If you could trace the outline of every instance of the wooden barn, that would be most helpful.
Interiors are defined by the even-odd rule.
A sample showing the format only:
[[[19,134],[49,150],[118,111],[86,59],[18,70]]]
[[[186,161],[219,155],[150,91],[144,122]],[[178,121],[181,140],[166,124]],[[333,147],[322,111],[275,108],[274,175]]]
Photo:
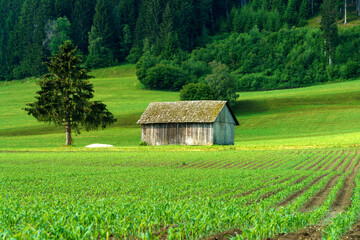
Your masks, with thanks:
[[[239,124],[234,114],[226,101],[182,101],[180,102],[155,102],[150,104],[137,123],[142,125],[142,135],[141,140],[145,142],[149,145],[210,145],[214,144],[223,145],[234,145],[235,125]]]

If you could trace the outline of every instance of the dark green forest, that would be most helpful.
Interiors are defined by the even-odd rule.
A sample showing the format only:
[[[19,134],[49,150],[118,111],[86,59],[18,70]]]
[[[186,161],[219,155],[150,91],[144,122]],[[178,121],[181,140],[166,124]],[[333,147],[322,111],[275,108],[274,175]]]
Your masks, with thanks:
[[[236,91],[264,90],[307,86],[332,81],[341,81],[358,77],[360,73],[360,27],[356,26],[337,29],[339,24],[343,24],[349,14],[360,15],[360,0],[140,0],[0,0],[0,80],[3,81],[43,75],[47,70],[43,62],[58,51],[58,47],[66,40],[70,40],[78,47],[83,59],[83,64],[88,68],[98,68],[111,66],[127,62],[136,63],[138,77],[145,88],[164,90],[180,90],[183,86],[191,83],[191,89],[201,88],[220,77],[226,79]],[[320,16],[321,22],[318,27],[308,26],[308,20],[315,16]]]

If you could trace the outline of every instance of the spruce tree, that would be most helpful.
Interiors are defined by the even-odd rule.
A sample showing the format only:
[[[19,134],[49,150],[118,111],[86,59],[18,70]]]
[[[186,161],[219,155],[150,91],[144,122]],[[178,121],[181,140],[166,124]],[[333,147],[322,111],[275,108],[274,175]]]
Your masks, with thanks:
[[[94,12],[96,1],[94,0],[76,0],[74,8],[72,25],[73,32],[72,33],[72,40],[73,38],[75,44],[79,47],[80,51],[87,55],[88,52],[88,43],[89,33],[91,29],[92,24],[95,10]]]
[[[111,6],[109,5],[108,1],[104,0],[98,0],[96,5],[94,18],[93,23],[91,30],[89,34],[89,55],[86,62],[87,66],[94,68],[101,67],[105,67],[115,64],[114,49],[116,45],[115,35],[113,27],[113,22]]]
[[[172,21],[173,27],[172,25],[173,30],[177,33],[179,41],[181,48],[186,50],[190,50],[192,49],[190,41],[191,38],[192,20],[194,13],[193,3],[189,0],[173,0],[172,6],[173,12]]]
[[[119,57],[117,58],[121,61],[124,61],[129,54],[134,40],[133,38],[135,30],[137,15],[137,4],[135,0],[121,0],[116,6],[114,10],[114,24],[115,24],[118,41],[119,43],[117,48]]]
[[[171,9],[172,9],[170,5],[170,0],[166,5],[166,6],[163,13],[162,20],[160,27],[160,36],[162,40],[162,41],[166,41],[166,40],[171,32],[173,32],[173,16],[174,14]]]
[[[324,45],[324,50],[327,56],[329,65],[332,65],[333,59],[335,54],[335,50],[338,43],[338,29],[336,19],[336,15],[335,0],[324,0],[321,10],[321,30],[323,31]]]
[[[14,69],[16,77],[35,76],[42,74],[44,70],[42,64],[43,59],[45,56],[43,42],[45,36],[44,31],[45,22],[44,19],[46,19],[46,12],[45,5],[43,5],[41,1],[35,0],[25,0],[21,12],[20,16],[19,23],[16,30],[16,37],[19,45],[17,47],[18,52],[18,56],[20,60],[20,66]]]
[[[161,49],[161,39],[160,32],[162,17],[163,7],[161,4],[161,0],[143,0],[140,6],[140,10],[136,28],[137,42],[141,44],[144,39],[148,39],[148,40],[155,48],[155,52],[159,53]]]
[[[170,32],[166,40],[164,48],[161,54],[161,56],[163,59],[170,60],[174,60],[179,53],[180,51],[180,45],[179,41],[178,36],[176,33],[172,32]]]
[[[77,48],[70,41],[66,41],[59,49],[59,53],[50,58],[50,62],[46,63],[50,73],[43,75],[39,84],[41,89],[37,93],[36,102],[27,104],[27,107],[23,109],[30,115],[34,116],[37,120],[65,127],[66,137],[66,145],[72,145],[72,131],[74,130],[79,133],[82,126],[87,131],[101,127],[104,128],[115,121],[113,114],[106,109],[106,105],[98,101],[89,101],[94,97],[93,92],[93,85],[87,80],[91,78],[86,70],[81,67],[81,57],[77,55]]]
[[[289,25],[297,25],[298,21],[299,11],[298,11],[300,6],[301,0],[289,0],[284,16],[284,18]]]
[[[50,46],[52,55],[56,54],[59,49],[59,46],[63,44],[66,40],[70,40],[71,30],[71,25],[69,20],[65,17],[61,18],[61,17],[57,19],[57,20],[54,27],[54,34],[52,40],[51,38]]]
[[[306,19],[310,17],[311,13],[311,0],[303,0],[300,7],[300,11],[299,14],[302,19]]]

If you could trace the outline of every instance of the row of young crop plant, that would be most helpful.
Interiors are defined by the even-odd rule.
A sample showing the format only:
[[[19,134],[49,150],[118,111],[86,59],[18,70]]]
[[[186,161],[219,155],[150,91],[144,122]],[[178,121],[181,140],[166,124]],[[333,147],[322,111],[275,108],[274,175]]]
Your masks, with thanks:
[[[340,170],[331,172],[326,176],[317,184],[310,186],[308,190],[300,196],[293,202],[287,206],[277,209],[273,208],[269,210],[264,209],[261,213],[250,217],[246,225],[251,226],[243,228],[243,234],[234,238],[236,239],[260,239],[268,237],[273,237],[280,233],[292,232],[309,225],[313,225],[317,223],[327,215],[331,209],[331,206],[338,192],[343,185],[345,176],[351,172],[347,172],[341,175],[338,181],[331,190],[327,198],[321,206],[309,212],[299,212],[300,208],[315,194],[321,190],[331,178],[336,176],[340,171],[341,173],[346,164],[343,164]],[[341,158],[333,165],[332,170],[336,167],[343,158]],[[348,159],[352,158],[355,154],[354,152]],[[352,166],[353,169],[354,164]]]
[[[338,239],[348,231],[352,229],[350,228],[359,220],[360,212],[360,173],[357,168],[358,173],[355,178],[355,187],[352,192],[353,193],[351,199],[351,204],[350,208],[348,208],[346,212],[340,213],[331,221],[327,225],[324,229],[323,239]],[[359,161],[359,156],[355,159],[353,166]],[[347,174],[351,174],[350,170]]]
[[[223,193],[229,190],[249,185],[255,181],[264,182],[263,178],[271,179],[275,174],[285,178],[296,175],[293,173],[288,173],[275,170],[248,171],[244,170],[210,170],[192,169],[184,171],[146,168],[142,169],[122,168],[111,174],[115,170],[109,170],[107,174],[101,176],[105,181],[100,185],[96,182],[100,176],[96,167],[87,174],[80,172],[72,173],[72,168],[66,167],[63,172],[54,172],[53,179],[57,179],[52,188],[47,190],[47,186],[39,191],[39,196],[34,192],[30,184],[18,185],[18,181],[26,180],[29,176],[19,176],[8,184],[12,197],[5,192],[0,193],[6,198],[0,199],[1,211],[0,217],[2,232],[8,236],[14,236],[16,229],[7,228],[12,225],[25,226],[32,226],[23,231],[18,237],[23,239],[33,235],[42,238],[77,238],[81,236],[87,238],[105,237],[109,233],[116,233],[120,236],[132,236],[136,238],[142,238],[143,234],[150,236],[162,226],[178,224],[177,229],[186,229],[186,231],[172,231],[189,236],[198,236],[199,233],[204,235],[213,229],[221,229],[229,227],[237,218],[228,213],[230,212],[239,212],[238,205],[244,205],[255,198],[234,198],[229,201],[230,195],[223,197]],[[32,196],[27,205],[20,201],[19,196],[24,192]],[[54,191],[54,189],[63,189],[64,194],[49,196],[46,191]],[[112,190],[119,195],[126,193],[127,197],[116,198],[112,196],[106,197],[105,193],[110,195]],[[39,212],[30,218],[22,219],[21,215],[27,216],[28,212],[35,212]],[[51,205],[53,196],[62,200],[55,206]],[[45,180],[41,173],[35,171],[39,179]],[[120,178],[123,182],[115,182],[110,178]],[[221,222],[209,223],[218,217]],[[87,188],[93,189],[89,197]],[[18,206],[14,212],[11,206]],[[9,219],[13,216],[15,223]],[[75,212],[78,217],[72,218]],[[13,192],[15,188],[19,188],[17,192]],[[68,208],[69,203],[74,207]],[[102,229],[98,233],[95,229]],[[83,179],[82,174],[88,179]],[[229,212],[223,210],[229,208]],[[208,209],[203,207],[209,205]],[[38,186],[42,186],[40,181]],[[32,224],[36,222],[36,227]],[[38,178],[34,177],[34,181]]]
[[[239,169],[183,169],[164,167],[107,167],[103,165],[85,166],[79,165],[69,156],[69,161],[64,164],[61,170],[58,165],[62,160],[48,166],[41,163],[27,166],[10,164],[1,180],[5,185],[0,186],[0,230],[5,238],[69,238],[73,239],[84,238],[104,238],[112,236],[119,238],[156,239],[155,233],[168,226],[168,239],[197,239],[235,227],[250,230],[258,225],[256,221],[280,216],[302,216],[296,214],[304,202],[319,190],[334,173],[330,173],[344,159],[327,156],[331,160],[336,159],[329,171],[317,171],[295,170],[303,160],[309,168],[316,161],[320,161],[319,155],[324,155],[324,152],[298,151],[290,152],[298,155],[289,154],[285,159],[281,152],[271,151],[270,162],[277,162],[281,159],[281,164],[274,169],[263,170],[257,163],[258,168],[253,170]],[[276,210],[277,205],[293,194],[305,188],[316,179],[325,175],[315,188],[310,187],[304,197],[300,197],[286,207]],[[258,158],[267,154],[247,153],[240,161],[261,162]],[[272,230],[260,228],[267,236],[278,233],[282,229]],[[240,160],[229,160],[224,163],[233,162]],[[287,229],[296,229],[286,225]],[[18,169],[18,173],[11,170]],[[191,159],[195,162],[199,159]],[[221,158],[220,152],[217,157]],[[82,160],[81,164],[87,163]]]
[[[250,169],[255,169],[259,168],[264,169],[268,169],[267,165],[268,166],[275,163],[291,162],[291,160],[302,157],[302,155],[306,155],[309,153],[305,152],[306,153],[302,152],[300,154],[299,150],[297,150],[294,152],[289,151],[287,152],[279,158],[278,156],[274,155],[270,155],[263,159],[256,161],[254,165],[250,167],[252,168]],[[241,168],[249,169],[249,165],[245,165]],[[254,161],[249,161],[249,163],[254,163]]]
[[[315,166],[311,166],[311,170],[320,169],[317,171],[324,171],[326,169],[337,159],[341,160],[341,156],[346,157],[348,153],[342,155],[341,151],[335,152],[336,151],[332,152],[326,157],[321,161],[316,164]],[[334,169],[336,163],[336,161],[333,166]]]
[[[294,169],[297,167],[301,166],[303,167],[307,165],[305,164],[312,163],[313,163],[316,159],[322,155],[317,152],[307,152],[309,153],[305,153],[302,157],[286,162],[284,165],[280,166],[285,169]]]

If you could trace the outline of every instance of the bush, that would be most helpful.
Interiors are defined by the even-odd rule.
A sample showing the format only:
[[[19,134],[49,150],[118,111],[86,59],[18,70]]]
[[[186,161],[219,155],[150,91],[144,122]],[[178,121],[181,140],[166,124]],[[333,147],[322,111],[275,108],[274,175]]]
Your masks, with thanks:
[[[136,64],[136,74],[139,80],[139,81],[143,83],[144,79],[147,75],[147,73],[148,69],[156,65],[159,61],[156,57],[152,55],[150,51],[148,51],[144,53],[144,54],[139,60]]]
[[[343,65],[342,76],[345,79],[349,79],[359,77],[360,69],[360,64],[356,62],[352,61],[348,61],[344,67]]]
[[[190,84],[183,86],[182,90],[180,92],[180,99],[181,101],[190,100],[213,100],[214,98],[213,92],[212,91],[209,86],[205,83],[190,83]]]
[[[241,77],[237,80],[238,88],[238,90],[245,91],[267,90],[277,88],[279,83],[278,78],[275,76],[268,76],[263,73],[256,73],[252,74],[248,74]]]
[[[188,78],[187,74],[178,67],[163,64],[159,64],[155,66],[150,68],[146,72],[146,77],[140,80],[145,87],[149,89],[160,90],[180,90],[182,86],[183,86],[188,82]]]
[[[207,64],[205,62],[197,61],[191,59],[187,59],[189,60],[182,62],[182,64],[181,66],[182,70],[188,74],[194,82],[198,81],[201,78],[211,73],[211,67]]]

